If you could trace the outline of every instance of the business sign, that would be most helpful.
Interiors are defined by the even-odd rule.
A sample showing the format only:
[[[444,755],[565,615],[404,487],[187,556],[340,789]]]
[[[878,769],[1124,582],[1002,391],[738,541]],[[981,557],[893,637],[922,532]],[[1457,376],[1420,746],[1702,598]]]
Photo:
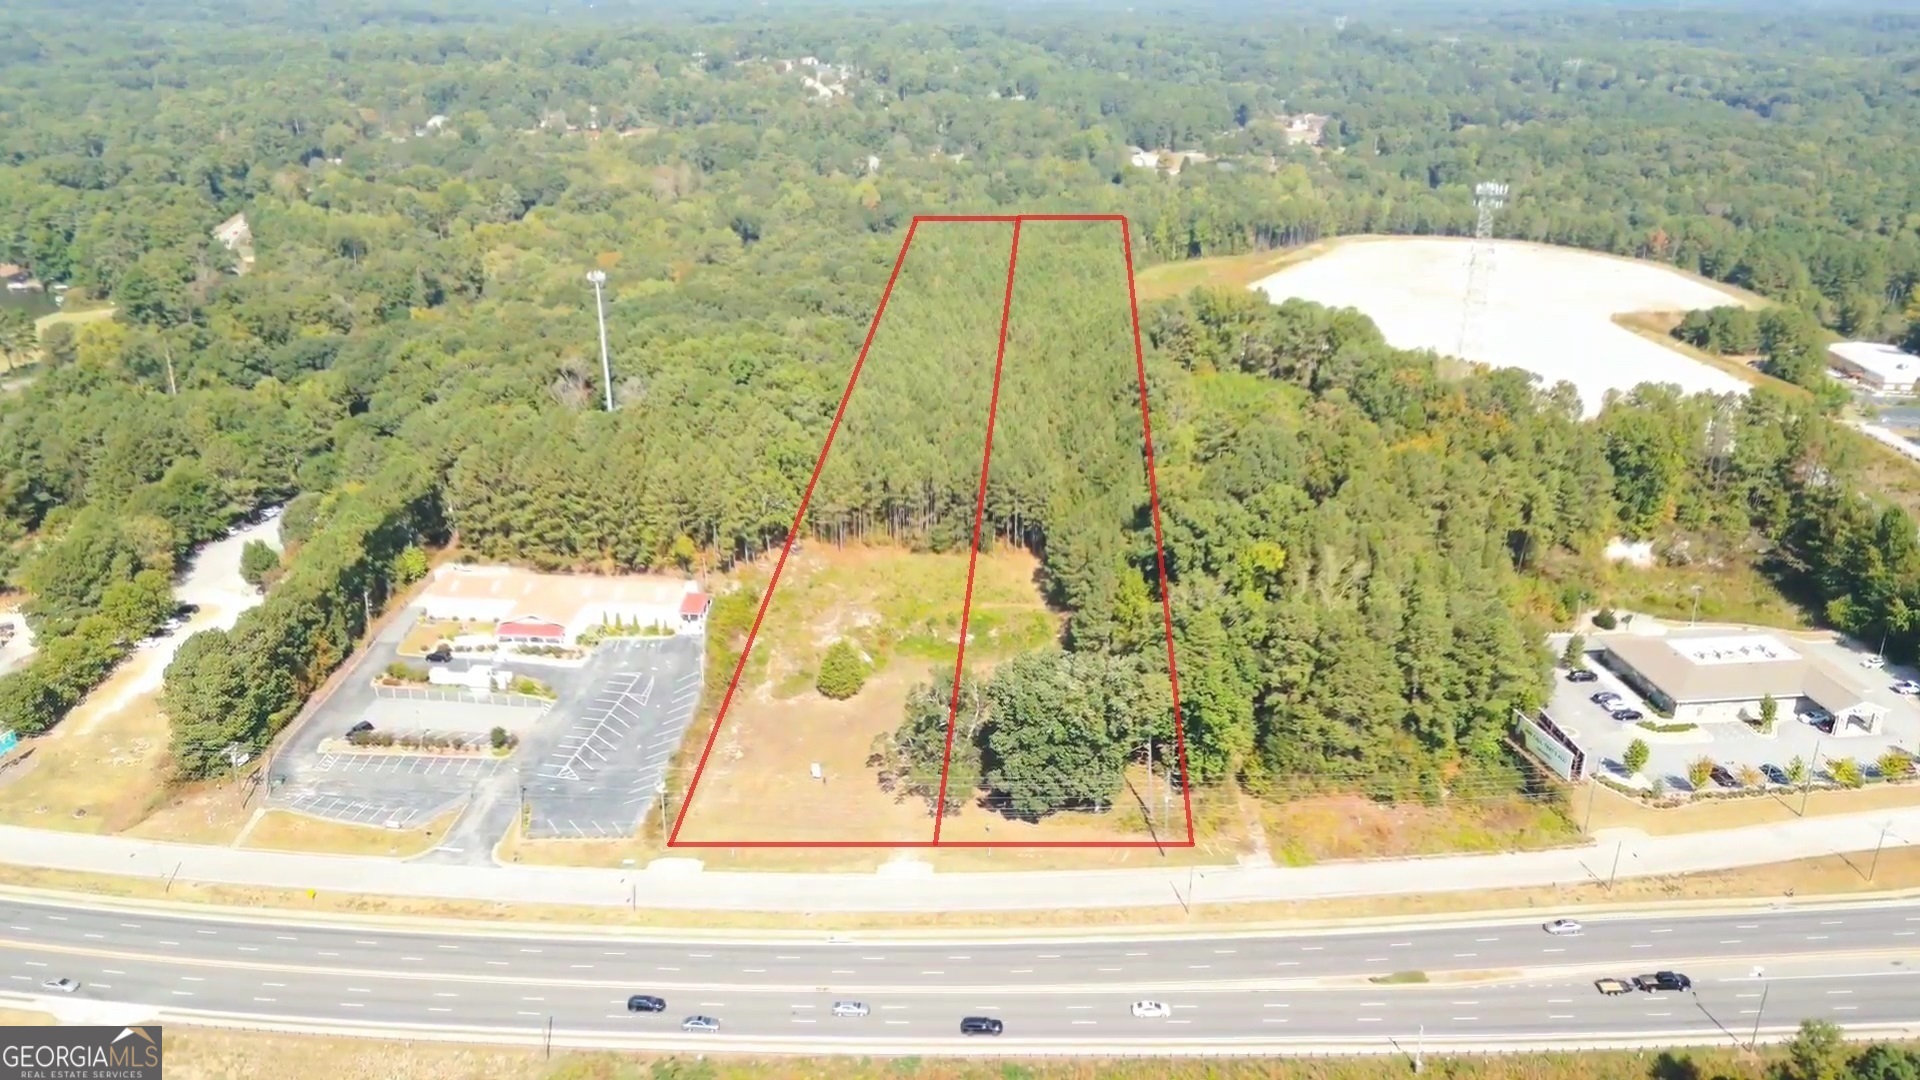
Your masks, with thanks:
[[[9,729],[0,731],[0,754],[4,754],[18,745],[18,736],[14,731]]]
[[[1526,749],[1545,766],[1564,779],[1576,782],[1584,778],[1585,754],[1576,742],[1552,721],[1550,715],[1543,710],[1536,720],[1515,709],[1514,716]]]
[[[155,1025],[124,1027],[110,1026],[46,1026],[0,1027],[0,1080],[161,1080],[161,1026]]]

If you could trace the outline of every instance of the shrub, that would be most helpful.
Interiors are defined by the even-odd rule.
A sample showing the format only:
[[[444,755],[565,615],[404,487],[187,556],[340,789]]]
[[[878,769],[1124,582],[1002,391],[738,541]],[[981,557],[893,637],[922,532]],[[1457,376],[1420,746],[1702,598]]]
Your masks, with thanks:
[[[1667,734],[1681,733],[1696,730],[1697,724],[1684,722],[1670,723],[1660,723],[1645,720],[1637,722],[1636,726],[1652,732]]]
[[[1592,620],[1595,626],[1603,630],[1611,630],[1616,628],[1618,621],[1614,612],[1609,608],[1603,608],[1595,613]]]
[[[396,661],[388,666],[385,671],[385,677],[397,681],[413,683],[425,683],[429,681],[428,669],[423,666],[415,665],[400,661]]]
[[[1761,725],[1761,731],[1766,734],[1771,732],[1777,719],[1779,708],[1777,700],[1770,694],[1762,697],[1759,706]]]
[[[1744,787],[1758,787],[1765,779],[1764,775],[1758,767],[1751,764],[1743,764],[1737,770],[1735,774]]]
[[[1809,770],[1808,763],[1802,758],[1797,755],[1789,761],[1784,770],[1790,784],[1797,786],[1805,782],[1809,777]]]
[[[491,748],[497,750],[507,747],[509,737],[507,732],[502,726],[496,726],[491,729],[489,736]]]
[[[1562,664],[1570,670],[1584,670],[1586,666],[1585,641],[1584,636],[1576,633],[1570,637],[1562,654]]]
[[[1705,788],[1711,779],[1716,763],[1710,758],[1702,756],[1689,763],[1687,774],[1690,786],[1697,791]]]
[[[1853,758],[1840,758],[1829,763],[1828,772],[1837,783],[1846,788],[1858,788],[1864,785],[1865,777],[1859,764]]]
[[[863,686],[868,673],[866,664],[852,645],[844,640],[833,643],[823,658],[816,682],[816,688],[821,695],[836,700],[845,700],[857,694]]]
[[[1893,747],[1881,755],[1876,762],[1879,771],[1886,780],[1899,780],[1912,776],[1915,770],[1914,760],[1904,752]]]
[[[1649,746],[1645,741],[1636,738],[1629,745],[1623,755],[1623,763],[1630,774],[1638,774],[1648,762],[1651,755]]]

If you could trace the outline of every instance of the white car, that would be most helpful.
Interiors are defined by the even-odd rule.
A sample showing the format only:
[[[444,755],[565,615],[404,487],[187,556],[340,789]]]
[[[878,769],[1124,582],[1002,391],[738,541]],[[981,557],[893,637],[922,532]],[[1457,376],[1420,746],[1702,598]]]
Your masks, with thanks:
[[[75,980],[65,977],[46,981],[42,984],[43,988],[54,992],[70,994],[80,989],[81,984]]]
[[[864,1003],[855,1001],[836,1001],[832,1007],[832,1014],[837,1017],[864,1017],[869,1015],[869,1006]]]
[[[717,1033],[720,1029],[719,1021],[715,1018],[704,1016],[690,1016],[685,1019],[681,1026],[683,1031],[692,1032],[710,1032]]]
[[[1134,1002],[1130,1011],[1135,1018],[1165,1018],[1171,1016],[1171,1009],[1167,1004],[1148,1000]]]
[[[1900,680],[1891,685],[1894,692],[1904,695],[1920,695],[1920,682],[1909,680]]]
[[[1860,660],[1860,664],[1863,668],[1874,669],[1878,669],[1883,668],[1885,662],[1883,657],[1879,655],[1869,655],[1864,657]]]
[[[1543,929],[1552,936],[1576,936],[1583,933],[1583,927],[1578,921],[1569,919],[1557,919],[1544,924]]]

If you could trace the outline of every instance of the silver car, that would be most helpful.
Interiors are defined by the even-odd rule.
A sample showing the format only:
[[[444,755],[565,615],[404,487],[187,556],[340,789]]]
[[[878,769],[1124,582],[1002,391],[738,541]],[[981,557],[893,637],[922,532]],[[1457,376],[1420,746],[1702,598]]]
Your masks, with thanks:
[[[852,1001],[836,1001],[832,1007],[832,1014],[837,1017],[866,1017],[870,1011],[869,1006],[862,1002]]]
[[[60,993],[72,994],[79,989],[81,984],[75,980],[65,977],[45,981],[42,985],[44,989]]]
[[[1583,933],[1583,927],[1578,921],[1570,919],[1557,919],[1544,924],[1543,929],[1552,936],[1576,936]]]
[[[690,1016],[685,1019],[681,1026],[683,1031],[692,1032],[710,1032],[717,1033],[720,1029],[719,1021],[715,1018],[704,1016]]]

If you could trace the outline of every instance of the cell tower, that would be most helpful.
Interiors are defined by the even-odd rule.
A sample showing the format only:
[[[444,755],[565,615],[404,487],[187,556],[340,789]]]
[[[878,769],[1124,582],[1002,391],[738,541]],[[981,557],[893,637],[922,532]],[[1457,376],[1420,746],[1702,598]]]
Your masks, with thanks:
[[[1492,239],[1494,213],[1504,208],[1509,189],[1507,183],[1487,181],[1475,185],[1474,201],[1477,212],[1475,235],[1469,258],[1467,283],[1457,355],[1464,359],[1478,359],[1490,278],[1494,267],[1495,248]]]

